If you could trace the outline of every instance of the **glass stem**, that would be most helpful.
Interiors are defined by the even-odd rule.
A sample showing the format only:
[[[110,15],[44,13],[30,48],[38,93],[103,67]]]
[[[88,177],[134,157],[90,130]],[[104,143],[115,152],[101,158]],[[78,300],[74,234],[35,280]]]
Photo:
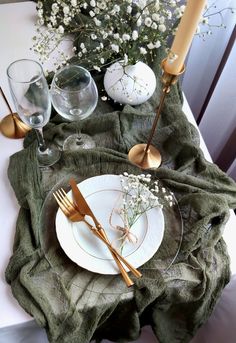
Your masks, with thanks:
[[[76,129],[77,138],[76,139],[76,144],[79,145],[83,145],[84,143],[82,139],[82,136],[81,129]]]
[[[39,148],[40,153],[41,152],[45,152],[47,148],[43,135],[43,132],[42,128],[39,128],[35,130],[36,132]]]

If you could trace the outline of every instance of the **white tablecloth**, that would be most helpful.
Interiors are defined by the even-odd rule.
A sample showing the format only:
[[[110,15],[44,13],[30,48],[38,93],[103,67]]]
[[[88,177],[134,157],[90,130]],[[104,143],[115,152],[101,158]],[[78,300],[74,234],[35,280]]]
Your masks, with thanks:
[[[6,283],[4,275],[7,264],[12,252],[13,241],[15,229],[15,224],[19,208],[7,177],[7,171],[9,156],[18,151],[22,148],[22,140],[9,140],[0,134],[0,192],[1,196],[0,217],[1,236],[0,243],[0,297],[1,301],[0,320],[0,343],[16,343],[20,342],[37,343],[47,342],[46,336],[44,330],[39,329],[30,316],[24,312],[12,295],[10,287]],[[30,58],[37,59],[33,52],[29,49],[32,45],[32,38],[35,29],[34,25],[36,18],[35,3],[31,2],[23,2],[21,3],[16,3],[0,5],[0,44],[1,48],[0,79],[0,84],[4,91],[10,103],[14,109],[13,103],[10,94],[6,74],[6,68],[12,61],[22,58]],[[231,259],[231,265],[232,273],[236,275],[236,252],[234,248],[234,230],[236,226],[236,217],[232,214],[225,230],[224,237],[227,243]],[[145,328],[140,339],[137,343],[154,343],[157,341],[149,330]],[[186,101],[184,102],[184,111],[191,122],[196,125],[194,118]],[[7,108],[2,99],[0,99],[0,116],[1,118],[8,113]],[[210,156],[204,143],[201,137],[201,146],[207,159],[211,160]],[[213,343],[213,341],[204,341],[201,336],[201,342]],[[236,340],[224,341],[224,343],[232,343]],[[193,343],[198,343],[195,339]],[[218,343],[222,341],[214,341]]]

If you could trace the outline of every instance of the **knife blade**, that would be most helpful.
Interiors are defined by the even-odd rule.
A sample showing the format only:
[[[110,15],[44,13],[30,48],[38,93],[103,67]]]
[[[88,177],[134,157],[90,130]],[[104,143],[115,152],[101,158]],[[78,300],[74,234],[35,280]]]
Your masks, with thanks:
[[[79,210],[81,214],[90,216],[93,220],[96,227],[100,230],[102,229],[102,227],[93,213],[84,197],[80,191],[74,179],[72,177],[69,182],[72,189],[72,192],[75,199],[76,204],[79,208]],[[104,233],[106,232],[103,229]]]
[[[92,211],[83,195],[79,189],[77,185],[77,184],[73,178],[72,177],[69,181],[71,187],[75,202],[77,206],[78,210],[81,214],[90,216],[93,220],[95,225],[99,231],[104,237],[108,242],[110,242],[109,241],[105,232],[101,225]],[[133,285],[133,282],[129,277],[118,258],[117,255],[112,252],[111,252],[125,280],[129,278],[129,284],[131,281]],[[133,267],[126,261],[126,265],[130,270],[136,277],[140,278],[142,275],[138,270]]]

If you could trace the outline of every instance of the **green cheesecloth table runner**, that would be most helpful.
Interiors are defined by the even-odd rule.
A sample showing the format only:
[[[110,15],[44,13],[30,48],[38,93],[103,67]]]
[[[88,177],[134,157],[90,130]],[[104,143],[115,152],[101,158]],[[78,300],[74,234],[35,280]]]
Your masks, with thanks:
[[[77,175],[82,179],[99,174],[119,174],[125,171],[131,173],[140,174],[140,169],[132,165],[127,159],[127,153],[134,144],[146,142],[154,117],[155,109],[158,103],[161,89],[159,63],[155,63],[158,82],[157,90],[151,99],[144,104],[136,107],[115,108],[112,103],[100,101],[94,115],[80,123],[63,123],[59,117],[55,116],[45,129],[45,138],[60,144],[66,135],[74,132],[76,126],[94,137],[97,143],[97,149],[77,152],[63,152],[60,161],[51,170],[39,170],[35,155],[36,141],[32,131],[25,140],[25,148],[11,157],[8,171],[11,184],[21,207],[17,222],[13,253],[6,271],[6,278],[12,289],[14,295],[22,307],[33,316],[39,325],[45,328],[50,342],[65,343],[88,343],[93,337],[98,341],[104,338],[117,342],[128,342],[138,338],[142,326],[150,324],[156,336],[161,343],[189,342],[197,330],[209,317],[217,300],[230,277],[229,262],[226,246],[222,238],[222,232],[229,215],[229,208],[236,208],[236,184],[215,165],[206,161],[199,147],[199,137],[197,131],[187,120],[182,110],[182,99],[179,87],[175,86],[168,96],[152,143],[160,149],[163,159],[161,167],[155,171],[150,171],[154,178],[160,179],[176,196],[183,221],[183,239],[179,253],[174,263],[164,272],[159,269],[157,254],[140,268],[143,275],[141,279],[136,280],[132,291],[116,292],[116,286],[122,290],[120,276],[99,276],[84,270],[70,261],[60,250],[54,248],[53,240],[46,253],[43,243],[43,238],[45,219],[45,199],[54,186],[73,175]],[[77,287],[83,278],[86,287]],[[114,292],[105,289],[114,283]],[[92,284],[96,286],[92,291]]]

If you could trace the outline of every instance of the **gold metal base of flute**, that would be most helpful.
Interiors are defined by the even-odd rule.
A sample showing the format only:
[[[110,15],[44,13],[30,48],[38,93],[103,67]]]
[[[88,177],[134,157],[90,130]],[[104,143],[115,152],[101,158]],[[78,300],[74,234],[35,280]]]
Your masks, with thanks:
[[[154,146],[150,145],[146,153],[145,152],[147,144],[138,144],[134,146],[133,146],[129,152],[128,155],[129,160],[134,164],[138,166],[143,169],[156,168],[160,166],[162,160],[161,155],[158,149],[157,150]]]
[[[17,139],[25,137],[26,133],[31,130],[31,128],[21,121],[17,113],[12,113],[4,117],[0,123],[0,130],[3,135],[9,138],[13,139]]]
[[[32,129],[29,126],[22,122],[17,113],[13,113],[13,112],[9,103],[1,87],[0,88],[0,94],[3,98],[10,113],[10,114],[6,116],[1,120],[0,125],[0,130],[3,135],[9,138],[11,138],[16,139],[25,137],[26,133]]]

